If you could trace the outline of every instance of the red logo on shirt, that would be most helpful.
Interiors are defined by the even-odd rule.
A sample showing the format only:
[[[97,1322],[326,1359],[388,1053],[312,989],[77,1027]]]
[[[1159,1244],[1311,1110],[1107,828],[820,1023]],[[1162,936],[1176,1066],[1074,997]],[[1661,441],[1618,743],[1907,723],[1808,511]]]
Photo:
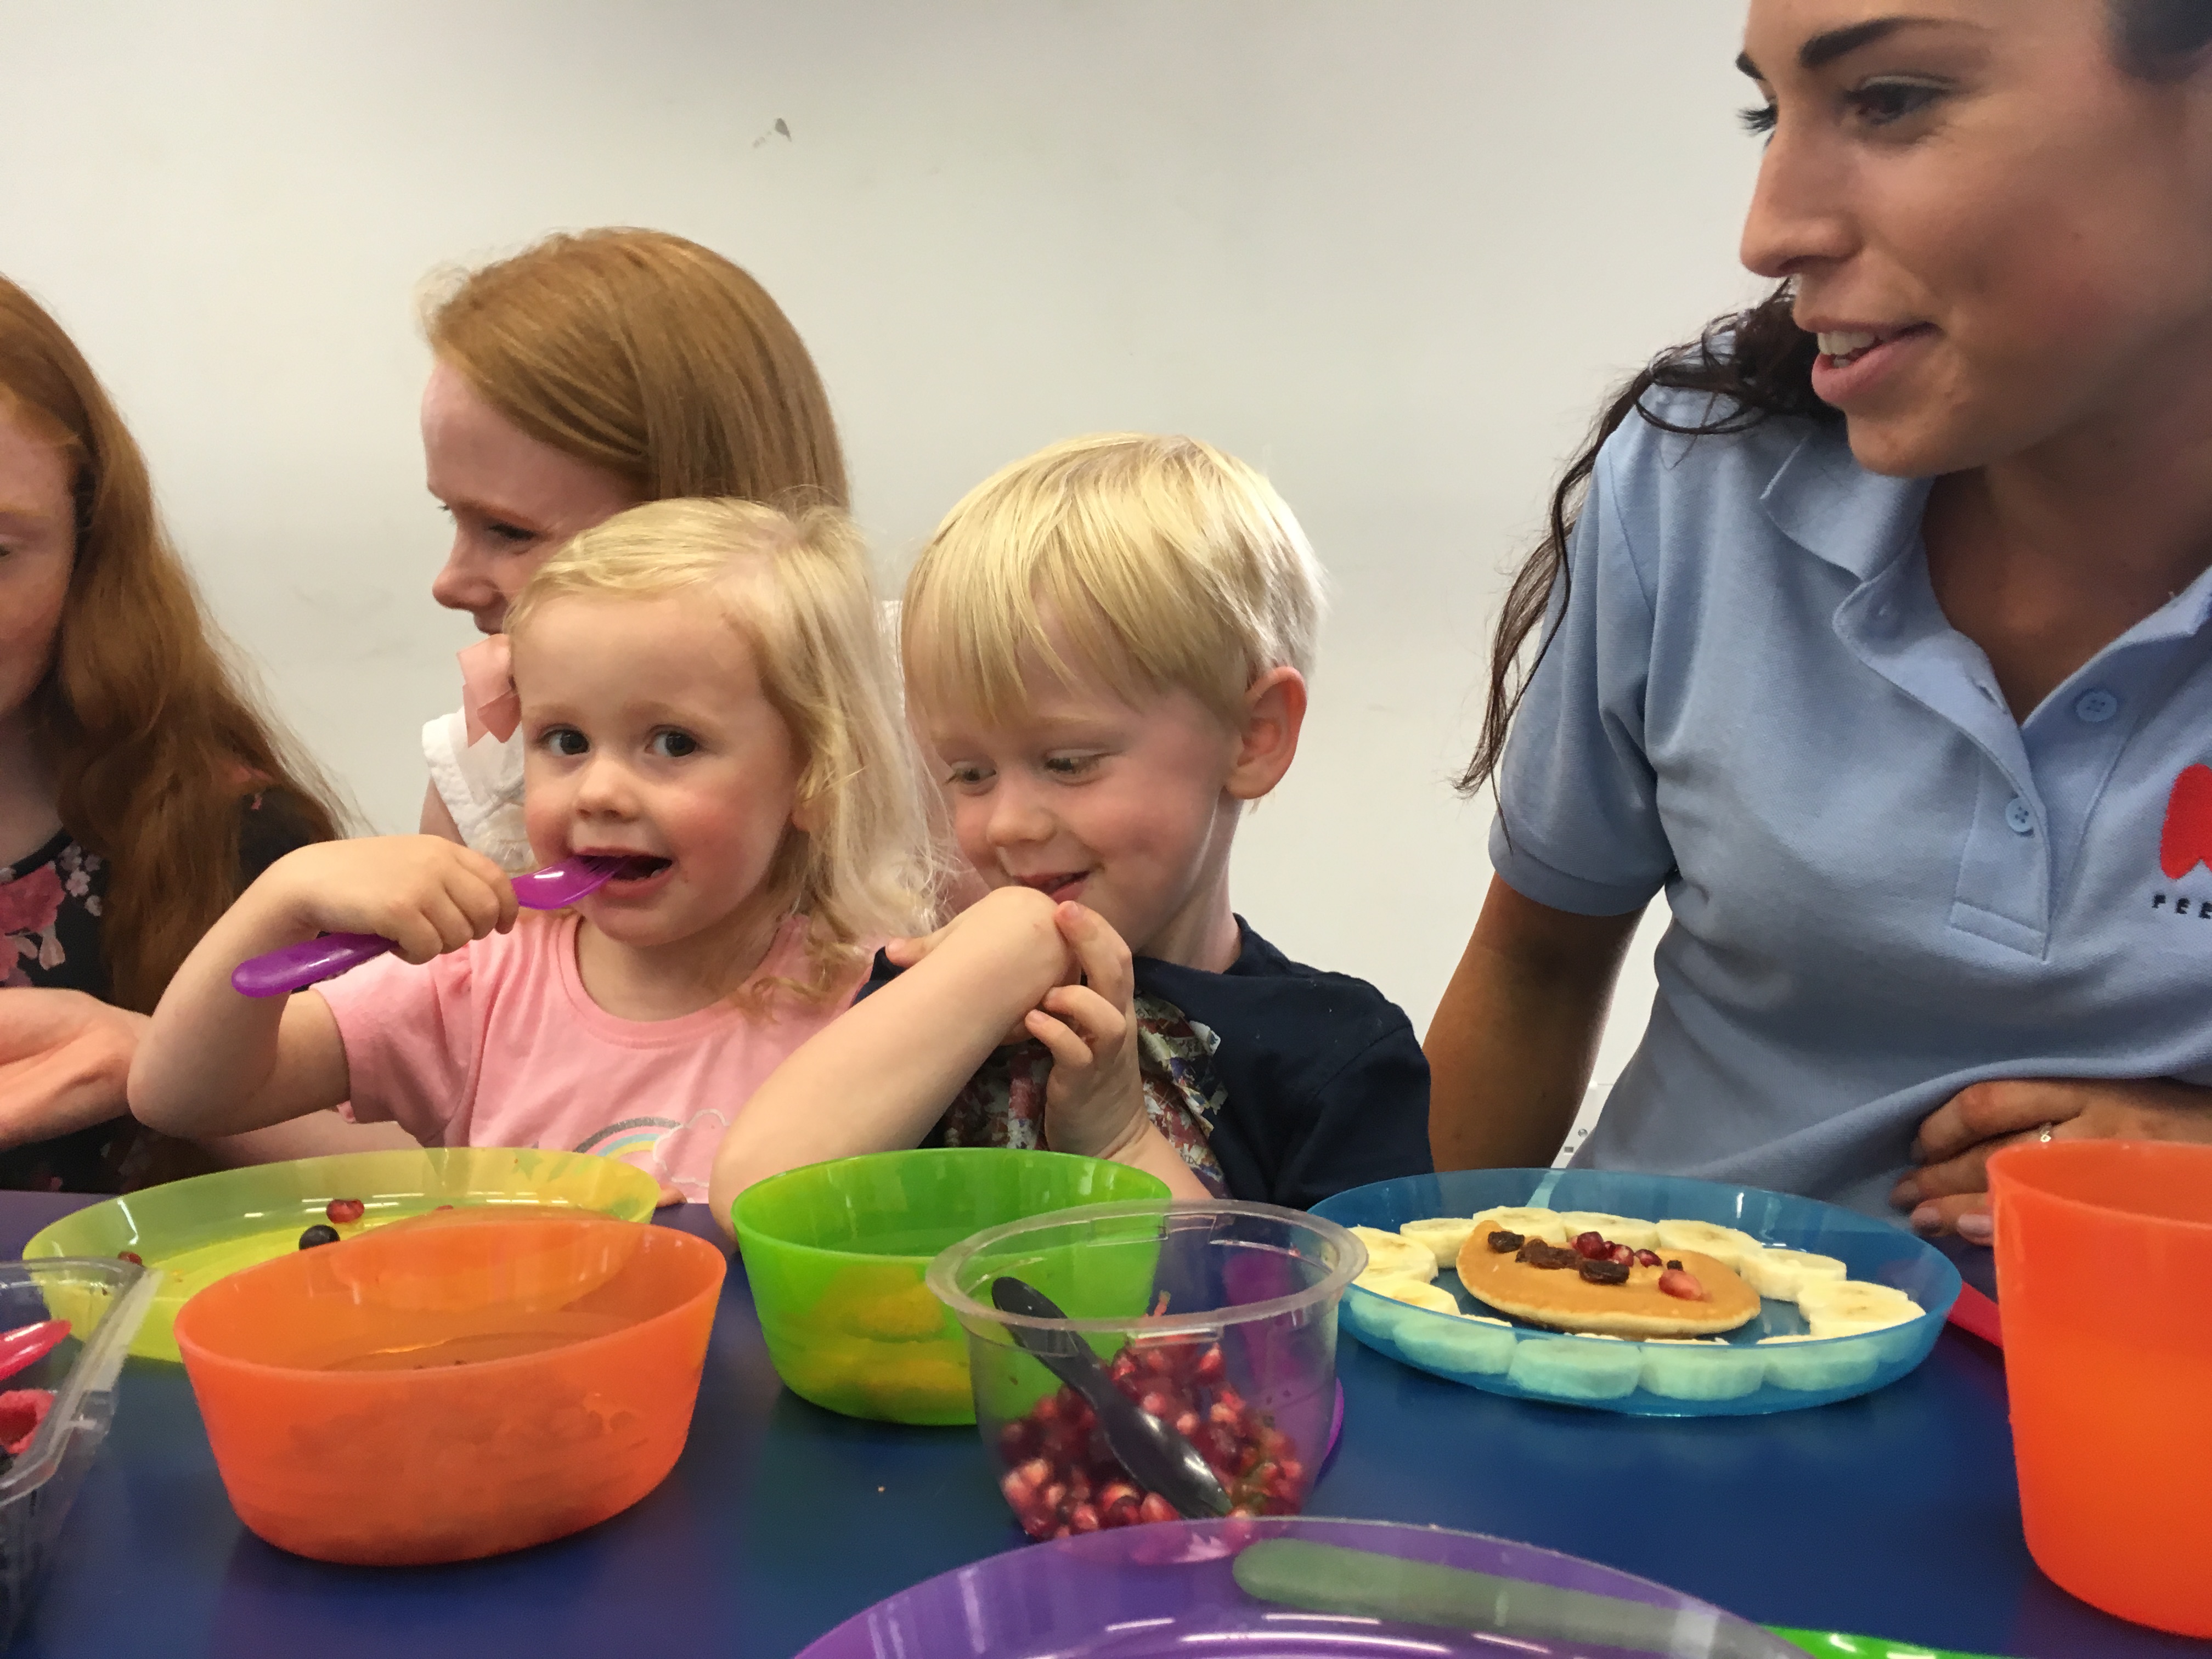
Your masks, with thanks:
[[[2167,878],[2179,880],[2202,862],[2212,869],[2212,768],[2202,763],[2187,766],[2177,777],[2169,795],[2160,844],[2160,866]]]

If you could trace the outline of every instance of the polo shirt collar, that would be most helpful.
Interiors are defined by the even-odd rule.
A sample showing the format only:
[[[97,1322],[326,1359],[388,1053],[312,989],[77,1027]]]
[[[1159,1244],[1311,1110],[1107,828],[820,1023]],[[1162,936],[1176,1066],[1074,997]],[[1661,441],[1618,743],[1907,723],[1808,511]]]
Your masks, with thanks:
[[[1840,426],[1820,426],[1807,434],[1781,465],[1760,497],[1771,521],[1789,538],[1864,583],[1916,542],[1931,481],[1925,478],[1894,478],[1869,472],[1856,464]]]

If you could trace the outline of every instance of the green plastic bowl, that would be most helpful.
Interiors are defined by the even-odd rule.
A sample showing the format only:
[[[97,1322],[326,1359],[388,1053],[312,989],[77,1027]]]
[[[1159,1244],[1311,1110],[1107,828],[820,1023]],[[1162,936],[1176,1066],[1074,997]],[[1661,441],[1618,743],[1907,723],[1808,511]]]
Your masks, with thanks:
[[[303,1229],[325,1220],[325,1206],[335,1198],[362,1202],[362,1218],[338,1228],[343,1237],[434,1211],[442,1206],[500,1207],[511,1213],[542,1206],[602,1214],[635,1223],[651,1219],[659,1188],[655,1178],[632,1165],[592,1155],[527,1148],[433,1148],[335,1155],[235,1169],[147,1188],[74,1212],[38,1233],[23,1249],[27,1261],[52,1257],[113,1257],[127,1249],[166,1276],[129,1352],[137,1357],[179,1361],[172,1321],[191,1294],[234,1273],[296,1252]]]
[[[945,1249],[984,1230],[1061,1209],[1115,1200],[1170,1200],[1165,1182],[1127,1165],[1050,1152],[988,1147],[888,1152],[803,1167],[759,1182],[737,1198],[732,1217],[762,1330],[777,1373],[794,1394],[847,1416],[922,1425],[968,1425],[975,1422],[966,1334],[923,1282],[931,1261]]]

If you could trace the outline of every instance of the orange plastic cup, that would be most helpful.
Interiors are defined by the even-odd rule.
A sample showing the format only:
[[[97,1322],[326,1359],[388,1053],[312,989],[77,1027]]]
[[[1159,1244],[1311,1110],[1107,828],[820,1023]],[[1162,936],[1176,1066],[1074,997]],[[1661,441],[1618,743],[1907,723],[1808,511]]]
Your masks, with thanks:
[[[177,1315],[175,1334],[228,1497],[244,1524],[270,1544],[312,1559],[362,1565],[420,1565],[487,1557],[562,1536],[620,1513],[659,1485],[685,1443],[726,1261],[713,1244],[681,1232],[598,1218],[575,1217],[380,1230],[240,1272],[200,1291]]]
[[[2182,1635],[2212,1638],[2212,1578],[2205,1541],[2212,1534],[2212,1146],[2101,1140],[2021,1145],[1997,1152],[1989,1162],[2011,1417],[2027,1541],[2038,1566],[2069,1593],[2118,1617]]]

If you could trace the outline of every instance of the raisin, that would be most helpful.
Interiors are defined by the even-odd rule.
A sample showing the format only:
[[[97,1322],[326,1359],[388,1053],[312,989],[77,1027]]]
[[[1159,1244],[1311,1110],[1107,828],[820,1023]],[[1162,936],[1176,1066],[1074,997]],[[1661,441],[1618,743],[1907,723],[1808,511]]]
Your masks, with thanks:
[[[1577,1266],[1583,1260],[1574,1249],[1553,1245],[1541,1239],[1530,1238],[1516,1254],[1516,1260],[1535,1267],[1550,1270],[1569,1268]]]
[[[1488,1234],[1488,1247],[1494,1252],[1503,1254],[1519,1250],[1526,1242],[1522,1235],[1502,1230],[1496,1230]]]
[[[1587,1281],[1600,1284],[1624,1284],[1627,1281],[1630,1271],[1627,1265],[1608,1259],[1584,1259],[1580,1263],[1581,1276]]]

